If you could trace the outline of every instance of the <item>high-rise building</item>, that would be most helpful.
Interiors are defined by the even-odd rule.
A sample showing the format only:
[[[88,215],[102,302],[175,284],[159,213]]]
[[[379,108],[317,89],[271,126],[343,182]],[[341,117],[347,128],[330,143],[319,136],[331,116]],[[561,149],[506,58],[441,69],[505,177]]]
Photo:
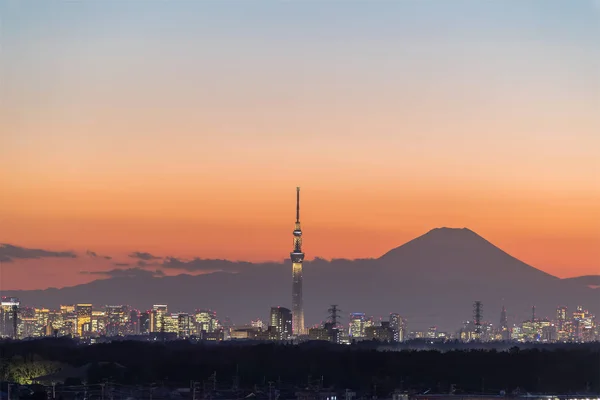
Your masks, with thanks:
[[[270,325],[276,334],[278,340],[287,340],[291,336],[293,329],[293,316],[292,312],[288,309],[283,307],[272,307],[270,315]]]
[[[302,290],[303,276],[303,266],[304,254],[302,251],[302,234],[300,220],[300,188],[297,186],[296,217],[295,228],[293,232],[293,250],[290,254],[292,262],[292,330],[294,335],[304,335],[304,330],[303,292]]]
[[[146,335],[150,333],[151,331],[151,319],[152,311],[145,311],[147,312],[142,312],[139,317],[139,334]]]
[[[218,328],[218,322],[216,312],[209,310],[197,310],[195,315],[196,323],[196,329],[197,333],[201,336],[202,332],[207,333],[214,333]]]
[[[84,336],[85,328],[85,324],[90,327],[87,329],[91,330],[92,310],[92,304],[77,304],[76,307],[77,323],[76,335],[80,336]]]
[[[164,331],[164,327],[165,319],[167,316],[168,309],[167,305],[153,305],[153,308],[150,314],[150,332],[159,332]]]
[[[165,333],[173,333],[177,335],[179,331],[179,313],[172,313],[168,315],[165,315],[164,320],[164,329],[163,329]]]
[[[364,313],[353,313],[350,315],[349,330],[349,336],[350,340],[358,340],[362,339],[366,336],[365,333],[365,325],[366,319]]]
[[[49,321],[50,310],[46,308],[34,308],[35,322],[34,336],[46,336],[46,327]]]
[[[365,336],[367,340],[374,340],[388,342],[392,342],[394,339],[394,331],[390,328],[390,324],[388,321],[384,321],[379,325],[372,325],[365,327],[364,332],[365,330]]]
[[[0,337],[18,338],[18,334],[19,316],[18,317],[20,303],[18,298],[14,297],[2,297],[0,303]]]
[[[177,315],[178,323],[178,338],[189,338],[195,330],[194,328],[193,317],[186,313],[180,313]]]
[[[128,325],[127,334],[134,335],[138,335],[141,333],[140,330],[140,315],[138,311],[136,310],[131,310],[129,314],[129,318]]]
[[[110,304],[105,307],[106,311],[106,325],[105,329],[106,333],[106,336],[117,336],[125,334],[123,323],[125,319],[127,309],[128,308],[120,305],[111,306]]]
[[[560,323],[566,321],[567,319],[568,310],[566,306],[561,306],[557,308],[556,313],[556,321]]]
[[[426,337],[432,339],[438,338],[437,337],[437,328],[436,326],[432,326],[428,329]]]
[[[60,335],[73,336],[77,336],[77,314],[75,310],[75,305],[60,305],[60,321],[54,321],[52,325],[59,323],[59,324],[55,326],[55,329],[59,329]]]
[[[403,318],[397,313],[391,313],[389,319],[389,326],[393,333],[393,342],[402,342],[406,339],[405,324]]]
[[[84,330],[87,325],[89,325],[88,332],[89,330],[89,335],[94,335],[94,336],[102,334],[106,334],[106,329],[107,323],[106,321],[107,315],[106,311],[102,310],[92,310],[91,323],[84,325]]]

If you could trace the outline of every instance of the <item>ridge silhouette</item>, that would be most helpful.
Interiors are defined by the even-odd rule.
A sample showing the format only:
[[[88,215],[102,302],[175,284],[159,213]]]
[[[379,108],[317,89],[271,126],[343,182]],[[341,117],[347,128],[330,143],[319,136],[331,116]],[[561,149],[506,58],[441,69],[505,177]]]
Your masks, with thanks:
[[[556,307],[565,305],[572,311],[578,305],[582,305],[598,316],[600,312],[600,290],[590,289],[576,280],[562,280],[518,260],[469,229],[436,228],[374,259],[347,260],[343,259],[326,260],[319,258],[305,263],[304,272],[305,312],[308,327],[326,320],[328,304],[339,304],[346,312],[364,312],[370,316],[387,318],[389,313],[396,312],[408,319],[409,330],[420,330],[436,324],[441,331],[455,332],[463,322],[472,318],[472,301],[481,300],[484,306],[483,319],[496,324],[499,319],[502,305],[506,306],[509,325],[530,318],[531,306],[535,304],[538,316],[554,318]],[[98,306],[109,304],[128,304],[142,310],[150,309],[153,304],[168,304],[170,312],[189,311],[199,308],[209,308],[217,311],[219,318],[229,317],[238,325],[259,317],[266,321],[270,307],[279,305],[289,307],[291,302],[291,263],[251,263],[196,259],[194,266],[203,271],[222,271],[199,275],[180,274],[176,276],[152,277],[149,273],[139,277],[113,277],[67,288],[26,291],[6,291],[1,294],[18,296],[25,305],[57,308],[61,304],[88,302]]]

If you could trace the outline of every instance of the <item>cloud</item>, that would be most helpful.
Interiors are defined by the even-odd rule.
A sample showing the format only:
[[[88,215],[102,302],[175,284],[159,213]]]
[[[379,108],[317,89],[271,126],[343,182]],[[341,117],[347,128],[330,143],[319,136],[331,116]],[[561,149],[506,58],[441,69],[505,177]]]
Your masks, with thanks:
[[[80,274],[93,275],[98,275],[107,277],[112,278],[120,278],[124,277],[131,278],[159,277],[160,277],[165,275],[163,271],[159,270],[152,271],[134,267],[132,268],[119,269],[119,268],[106,271],[81,271]]]
[[[90,250],[87,250],[86,253],[86,255],[92,258],[96,258],[97,257],[97,253],[94,252]]]
[[[158,257],[146,252],[136,252],[129,253],[129,257],[133,258],[137,258],[141,260],[147,261],[152,260],[157,260],[162,259],[162,257]]]
[[[17,259],[29,259],[52,258],[76,258],[77,256],[74,252],[68,251],[51,251],[47,250],[26,248],[9,244],[0,244],[0,261],[5,262],[11,262]]]
[[[128,263],[117,263],[119,262],[113,264],[116,266],[120,266],[121,267],[126,266],[130,266],[130,264]]]
[[[249,262],[233,261],[217,259],[207,259],[195,258],[188,261],[172,257],[166,257],[162,265],[163,268],[174,269],[180,269],[188,271],[214,271],[237,272],[246,267],[252,266],[253,264]]]
[[[94,251],[88,250],[86,252],[86,255],[92,258],[102,258],[107,260],[111,260],[113,258],[110,256],[104,255],[100,255]]]

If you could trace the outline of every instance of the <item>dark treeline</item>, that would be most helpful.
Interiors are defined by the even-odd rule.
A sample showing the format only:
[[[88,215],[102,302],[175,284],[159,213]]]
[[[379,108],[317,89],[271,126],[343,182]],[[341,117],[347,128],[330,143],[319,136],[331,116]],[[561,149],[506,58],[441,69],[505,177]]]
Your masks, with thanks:
[[[516,348],[501,352],[493,350],[404,351],[383,351],[364,346],[340,346],[310,343],[303,345],[262,344],[248,345],[231,343],[211,344],[196,344],[183,341],[157,343],[126,341],[92,345],[83,345],[67,339],[42,339],[38,340],[0,343],[0,354],[5,361],[17,358],[35,357],[72,366],[103,363],[118,363],[126,368],[120,369],[103,366],[89,369],[88,384],[110,378],[122,384],[146,384],[164,382],[173,385],[189,386],[189,381],[204,381],[215,372],[219,388],[231,387],[235,380],[242,387],[251,387],[270,381],[303,387],[309,379],[322,379],[324,386],[339,389],[349,388],[361,392],[371,392],[375,386],[378,394],[384,395],[398,389],[416,391],[429,389],[433,392],[447,393],[453,384],[460,393],[498,393],[503,390],[510,393],[517,389],[523,392],[550,393],[600,392],[600,351],[597,346],[580,345],[561,349],[546,350],[542,348],[520,350]]]

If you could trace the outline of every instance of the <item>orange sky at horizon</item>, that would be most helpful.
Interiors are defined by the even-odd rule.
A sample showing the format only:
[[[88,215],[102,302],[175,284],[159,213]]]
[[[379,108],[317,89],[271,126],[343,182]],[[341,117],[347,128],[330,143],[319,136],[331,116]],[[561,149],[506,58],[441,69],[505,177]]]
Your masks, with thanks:
[[[106,202],[100,216],[92,217],[97,202],[79,190],[51,196],[28,196],[18,200],[25,209],[40,208],[43,212],[31,215],[15,213],[17,203],[11,205],[12,213],[0,212],[0,220],[4,228],[0,236],[0,241],[22,246],[52,250],[73,250],[82,256],[75,260],[52,259],[19,261],[3,266],[3,289],[58,287],[91,281],[99,276],[78,274],[82,270],[107,270],[115,268],[114,262],[133,262],[126,255],[133,251],[144,251],[160,256],[215,258],[249,261],[283,261],[291,248],[295,194],[294,187],[278,187],[282,190],[262,193],[260,188],[247,188],[233,197],[234,188],[226,187],[211,191],[214,197],[208,198],[190,192],[172,193],[171,200],[147,193],[140,197],[149,199],[143,207],[135,208],[137,197],[129,198],[105,191],[99,202]],[[593,261],[600,258],[600,237],[594,221],[600,216],[597,202],[587,197],[564,196],[547,199],[515,199],[510,196],[488,198],[481,193],[463,198],[456,191],[413,193],[398,189],[381,198],[382,190],[362,192],[351,188],[313,189],[309,186],[302,189],[301,213],[307,258],[361,258],[376,257],[436,227],[468,227],[510,254],[535,267],[559,277],[567,277],[598,273],[598,264]],[[86,249],[114,257],[111,261],[91,260],[84,255]],[[21,265],[38,269],[43,273],[32,275],[28,268],[16,268]]]

